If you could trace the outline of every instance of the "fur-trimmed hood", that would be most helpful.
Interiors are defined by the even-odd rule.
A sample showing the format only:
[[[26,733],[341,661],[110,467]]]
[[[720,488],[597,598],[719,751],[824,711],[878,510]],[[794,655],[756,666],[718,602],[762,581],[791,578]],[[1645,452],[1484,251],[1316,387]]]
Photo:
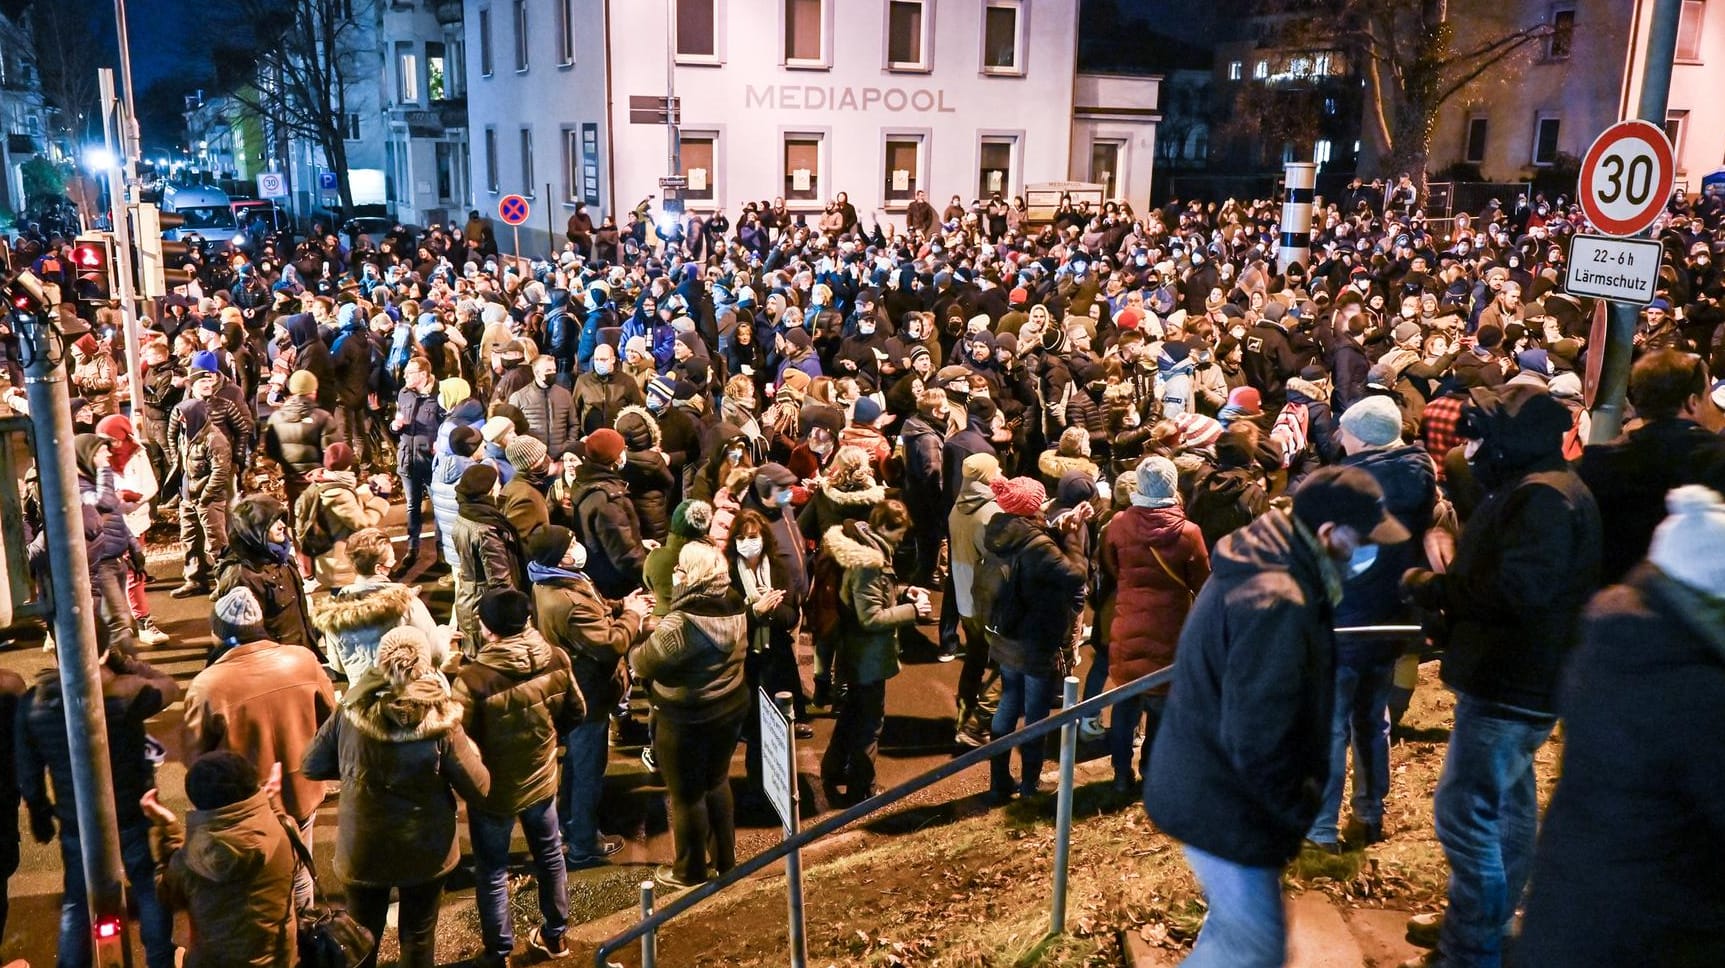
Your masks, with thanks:
[[[1088,458],[1060,456],[1056,450],[1046,450],[1038,457],[1038,468],[1041,473],[1054,480],[1058,480],[1067,473],[1075,471],[1083,473],[1093,480],[1098,479],[1099,471],[1097,464]]]
[[[413,602],[418,596],[417,588],[388,581],[356,593],[330,595],[313,608],[313,623],[324,633],[338,636],[358,631],[392,627],[402,624],[410,614]]]
[[[624,438],[628,449],[632,451],[644,451],[656,449],[661,446],[662,434],[656,417],[645,407],[638,405],[628,405],[619,410],[613,426]],[[646,437],[641,436],[643,432],[641,424],[645,425]]]
[[[451,696],[441,676],[434,675],[416,680],[399,689],[393,686],[382,673],[372,669],[363,674],[342,697],[343,712],[349,723],[368,738],[383,742],[410,742],[438,737],[448,733],[462,722],[463,706]]]
[[[845,489],[830,481],[823,481],[819,486],[819,493],[835,504],[846,507],[869,506],[878,504],[885,500],[887,492],[883,485],[871,483],[868,487],[857,489]]]
[[[879,570],[885,568],[892,559],[883,539],[854,522],[829,529],[823,537],[822,544],[837,563],[847,570],[866,569]]]

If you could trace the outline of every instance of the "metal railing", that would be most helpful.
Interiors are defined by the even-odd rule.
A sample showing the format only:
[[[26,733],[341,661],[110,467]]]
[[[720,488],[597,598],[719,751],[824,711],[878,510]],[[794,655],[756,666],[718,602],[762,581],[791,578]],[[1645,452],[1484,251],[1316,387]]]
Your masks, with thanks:
[[[1061,731],[1050,936],[1065,933],[1067,881],[1078,721],[1171,682],[1172,665],[1078,703],[1077,696],[1079,681],[1074,675],[1063,678],[1063,709],[1035,723],[969,751],[940,766],[874,796],[794,834],[724,874],[678,896],[663,907],[655,909],[653,880],[641,883],[641,921],[603,942],[594,953],[595,968],[610,968],[609,957],[638,940],[642,945],[642,968],[656,968],[657,929],[720,892],[834,832],[947,778],[1032,742],[1040,742],[1057,729]],[[1388,624],[1335,628],[1337,637],[1385,638],[1418,636],[1421,626]]]

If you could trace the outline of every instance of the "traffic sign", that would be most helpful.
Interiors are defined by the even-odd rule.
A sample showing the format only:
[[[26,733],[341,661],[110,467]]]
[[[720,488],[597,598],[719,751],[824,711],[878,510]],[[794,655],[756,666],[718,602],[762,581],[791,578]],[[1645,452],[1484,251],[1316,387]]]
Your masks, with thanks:
[[[319,172],[319,187],[321,191],[328,192],[335,192],[339,191],[339,185],[337,174],[333,171],[324,170]]]
[[[1590,235],[1576,235],[1571,242],[1565,288],[1571,294],[1645,306],[1655,298],[1663,247],[1656,240],[1618,238]]]
[[[797,783],[791,725],[765,689],[758,689],[758,713],[761,743],[762,785],[768,799],[780,816],[788,831],[794,831],[797,817],[795,810],[796,787]]]
[[[509,194],[500,199],[498,207],[499,216],[506,224],[517,226],[526,222],[529,218],[530,208],[526,198],[518,194]]]
[[[286,197],[288,193],[285,174],[277,172],[266,172],[258,174],[257,181],[257,190],[260,198],[279,198]]]
[[[663,176],[658,179],[658,184],[660,188],[669,189],[683,189],[688,187],[688,176],[676,175],[674,176]]]
[[[1670,198],[1674,189],[1675,166],[1673,149],[1664,131],[1654,124],[1638,119],[1612,125],[1593,142],[1582,162],[1579,187],[1579,201],[1594,230],[1605,235],[1622,237],[1640,234],[1657,220]]]

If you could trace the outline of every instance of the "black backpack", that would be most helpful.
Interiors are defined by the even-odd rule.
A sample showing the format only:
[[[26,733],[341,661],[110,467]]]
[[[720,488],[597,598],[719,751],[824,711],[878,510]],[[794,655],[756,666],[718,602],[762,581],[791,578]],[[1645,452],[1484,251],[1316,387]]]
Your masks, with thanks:
[[[322,486],[314,484],[301,494],[294,507],[294,537],[296,545],[301,552],[311,557],[317,557],[327,553],[335,547],[336,539],[325,523],[321,505]]]

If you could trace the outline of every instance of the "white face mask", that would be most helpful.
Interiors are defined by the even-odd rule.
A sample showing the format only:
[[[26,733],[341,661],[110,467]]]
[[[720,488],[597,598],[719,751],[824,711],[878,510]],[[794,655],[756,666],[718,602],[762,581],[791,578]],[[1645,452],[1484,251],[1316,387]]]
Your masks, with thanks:
[[[573,571],[581,571],[587,563],[588,554],[584,545],[578,541],[573,541],[565,554],[563,565],[565,569]]]
[[[763,538],[757,537],[739,538],[736,543],[736,550],[745,559],[755,559],[760,555],[763,549]]]

